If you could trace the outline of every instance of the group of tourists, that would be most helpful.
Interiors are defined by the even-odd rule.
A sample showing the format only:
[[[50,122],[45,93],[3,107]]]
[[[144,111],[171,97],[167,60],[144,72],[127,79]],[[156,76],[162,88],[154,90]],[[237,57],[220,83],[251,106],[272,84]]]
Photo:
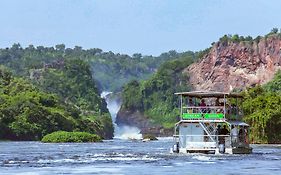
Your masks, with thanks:
[[[223,111],[225,110],[225,114],[232,114],[236,115],[238,113],[238,109],[236,105],[235,104],[231,104],[231,105],[227,103],[225,105],[218,97],[211,105],[211,101],[210,104],[206,103],[207,102],[203,99],[200,100],[200,103],[199,103],[195,101],[191,98],[190,98],[187,105],[188,105],[189,109],[190,109],[189,113],[199,113],[197,112],[204,113],[224,113]]]
[[[243,126],[240,126],[240,129],[238,130],[237,126],[232,125],[230,132],[225,124],[222,129],[220,125],[218,125],[217,129],[217,133],[219,137],[219,143],[225,143],[225,136],[226,138],[229,134],[231,138],[231,141],[232,145],[237,145],[239,143],[248,143],[247,128]]]

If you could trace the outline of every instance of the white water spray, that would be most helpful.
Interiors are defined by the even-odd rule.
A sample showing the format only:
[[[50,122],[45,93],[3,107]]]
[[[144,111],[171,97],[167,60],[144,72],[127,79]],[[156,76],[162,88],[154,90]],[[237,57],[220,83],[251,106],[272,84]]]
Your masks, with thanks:
[[[121,139],[138,139],[136,140],[142,139],[142,134],[140,133],[140,129],[136,127],[125,125],[124,125],[120,127],[116,124],[116,117],[119,110],[121,106],[121,104],[116,97],[112,97],[109,95],[113,93],[111,92],[102,92],[101,97],[105,99],[107,103],[107,108],[108,108],[111,115],[114,126],[114,138]]]

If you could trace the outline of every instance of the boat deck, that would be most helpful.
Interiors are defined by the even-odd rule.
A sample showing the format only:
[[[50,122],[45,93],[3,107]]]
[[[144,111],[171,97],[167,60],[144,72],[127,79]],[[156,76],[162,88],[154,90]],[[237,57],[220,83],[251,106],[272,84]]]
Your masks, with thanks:
[[[175,144],[176,148],[176,152],[186,153],[189,152],[198,152],[227,153],[231,154],[236,152],[243,153],[250,152],[248,133],[249,125],[241,121],[243,113],[239,107],[238,98],[241,102],[242,95],[234,93],[214,92],[194,91],[192,92],[180,92],[175,94],[180,96],[180,120],[175,124],[174,135]],[[228,101],[231,97],[233,99]]]

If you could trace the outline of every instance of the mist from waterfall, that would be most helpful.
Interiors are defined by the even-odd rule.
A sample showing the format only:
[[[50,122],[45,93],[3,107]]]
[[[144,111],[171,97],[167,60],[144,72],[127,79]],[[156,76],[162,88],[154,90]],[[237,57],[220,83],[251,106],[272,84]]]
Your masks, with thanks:
[[[107,108],[108,108],[111,115],[114,127],[114,138],[121,139],[142,139],[142,134],[140,133],[140,129],[136,127],[126,125],[118,126],[116,123],[116,117],[118,112],[120,108],[122,103],[118,98],[113,95],[112,96],[112,92],[102,92],[101,97],[105,99],[107,103]]]

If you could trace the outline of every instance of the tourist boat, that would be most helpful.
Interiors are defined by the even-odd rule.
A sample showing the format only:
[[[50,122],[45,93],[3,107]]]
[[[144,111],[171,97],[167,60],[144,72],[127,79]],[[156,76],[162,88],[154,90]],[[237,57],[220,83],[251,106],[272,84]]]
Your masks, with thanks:
[[[174,134],[173,138],[175,143],[171,151],[179,153],[209,153],[220,154],[224,153],[229,154],[248,154],[252,152],[252,149],[249,144],[249,125],[242,121],[243,113],[239,106],[243,97],[237,93],[212,92],[198,91],[191,92],[182,92],[174,93],[180,97],[180,113],[179,120],[175,125]]]

